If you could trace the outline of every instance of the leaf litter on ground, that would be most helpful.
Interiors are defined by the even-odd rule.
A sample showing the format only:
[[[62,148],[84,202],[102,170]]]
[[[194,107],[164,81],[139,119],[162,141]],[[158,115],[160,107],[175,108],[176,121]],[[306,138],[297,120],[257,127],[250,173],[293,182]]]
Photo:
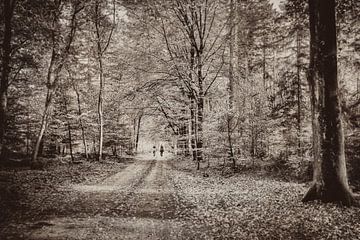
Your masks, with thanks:
[[[194,206],[192,220],[202,226],[202,230],[213,239],[342,239],[360,239],[360,209],[355,207],[347,208],[332,204],[325,204],[317,202],[307,203],[302,203],[301,198],[308,188],[308,184],[303,184],[281,181],[249,174],[236,174],[226,178],[215,173],[205,177],[199,172],[189,170],[189,161],[183,160],[173,162],[174,167],[172,175],[175,182],[179,187],[180,195]]]

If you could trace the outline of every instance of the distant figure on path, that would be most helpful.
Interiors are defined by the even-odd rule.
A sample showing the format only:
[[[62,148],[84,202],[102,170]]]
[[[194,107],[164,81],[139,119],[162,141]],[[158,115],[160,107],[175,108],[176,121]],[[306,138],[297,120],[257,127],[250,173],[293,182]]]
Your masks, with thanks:
[[[153,155],[155,158],[156,152],[156,146],[153,146]]]
[[[163,156],[164,148],[161,144],[160,149],[160,156],[162,157]]]

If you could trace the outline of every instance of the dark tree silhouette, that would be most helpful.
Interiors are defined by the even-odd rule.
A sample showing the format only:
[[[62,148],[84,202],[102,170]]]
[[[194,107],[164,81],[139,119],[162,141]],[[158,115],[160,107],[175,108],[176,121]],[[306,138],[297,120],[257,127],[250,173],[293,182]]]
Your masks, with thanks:
[[[344,147],[344,138],[341,114],[337,73],[337,44],[335,10],[335,0],[324,1],[320,0],[309,0],[310,30],[311,37],[310,42],[310,56],[309,79],[312,107],[313,129],[314,174],[313,179],[314,183],[303,199],[303,201],[309,201],[318,199],[324,202],[329,202],[340,203],[344,205],[349,206],[353,204],[354,200],[348,184]]]
[[[11,1],[12,0],[5,0],[3,3],[4,12],[3,16],[4,24],[4,30],[3,34],[4,34],[2,45],[2,58],[1,71],[0,94],[0,143],[1,159],[5,158],[4,157],[5,145],[5,139],[4,141],[5,136],[6,126],[6,117],[8,97],[9,76],[11,69],[10,65],[11,57],[11,51],[12,29],[12,19],[14,11],[15,4],[15,0]]]

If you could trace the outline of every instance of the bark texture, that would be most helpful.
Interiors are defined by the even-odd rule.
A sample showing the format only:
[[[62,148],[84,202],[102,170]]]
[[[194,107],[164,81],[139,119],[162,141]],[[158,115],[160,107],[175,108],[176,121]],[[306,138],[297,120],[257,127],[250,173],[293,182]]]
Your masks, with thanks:
[[[3,4],[3,8],[4,12],[3,16],[4,26],[2,49],[2,63],[0,89],[0,159],[5,159],[5,139],[7,112],[8,92],[9,78],[11,67],[10,69],[11,51],[12,29],[12,20],[15,4],[15,0],[4,0],[2,4]]]
[[[47,74],[47,80],[46,84],[47,88],[47,95],[45,100],[45,104],[42,116],[41,124],[34,150],[31,162],[31,165],[36,169],[38,164],[38,157],[42,140],[47,129],[48,122],[51,112],[53,95],[56,93],[58,87],[60,75],[66,61],[70,54],[71,46],[75,37],[76,32],[77,28],[77,15],[82,9],[78,2],[73,5],[73,11],[72,16],[70,22],[70,30],[68,34],[65,39],[66,39],[65,45],[59,49],[59,32],[57,32],[60,22],[60,17],[57,11],[53,11],[53,15],[51,35],[52,49],[51,57],[49,66]],[[61,6],[61,0],[56,7],[59,9]]]
[[[335,13],[335,0],[324,1],[318,0],[309,0],[310,17],[311,49],[311,58],[309,74],[312,108],[313,132],[314,170],[313,185],[303,198],[303,201],[309,201],[318,199],[324,202],[330,202],[339,203],[348,206],[353,204],[354,200],[348,184],[344,147],[344,139],[341,115],[337,74],[337,47]]]

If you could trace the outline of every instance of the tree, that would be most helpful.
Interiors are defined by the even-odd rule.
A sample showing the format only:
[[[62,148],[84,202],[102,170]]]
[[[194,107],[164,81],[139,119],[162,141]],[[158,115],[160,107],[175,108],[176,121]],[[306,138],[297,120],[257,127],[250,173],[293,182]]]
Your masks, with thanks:
[[[84,149],[84,153],[87,160],[89,158],[87,142],[86,137],[85,127],[83,121],[81,102],[79,87],[75,82],[74,78],[68,69],[69,74],[69,78],[70,78],[73,89],[76,95],[77,103],[78,114],[79,124],[81,131],[82,140]]]
[[[331,202],[340,203],[347,206],[354,204],[354,199],[348,184],[344,147],[344,139],[337,73],[337,42],[336,29],[335,6],[335,0],[324,1],[318,0],[309,0],[310,42],[310,53],[309,80],[312,108],[313,134],[314,168],[313,185],[303,198],[304,202],[318,199],[324,202]]]
[[[197,160],[197,169],[200,169],[200,163],[203,159],[204,119],[204,103],[206,98],[214,83],[218,78],[224,64],[223,59],[224,46],[226,35],[223,31],[227,25],[221,21],[217,17],[221,5],[216,1],[212,1],[198,2],[193,0],[189,1],[181,1],[170,1],[169,6],[164,10],[165,16],[161,16],[161,30],[172,65],[168,68],[179,80],[179,92],[188,97],[188,104],[190,111],[190,132],[193,157]],[[165,23],[169,24],[168,28],[171,28],[171,32],[166,28]]]
[[[234,156],[233,143],[233,138],[232,134],[233,132],[232,128],[234,128],[233,125],[234,116],[233,111],[234,111],[233,107],[234,103],[234,67],[233,63],[234,53],[234,33],[235,27],[234,23],[235,13],[235,7],[234,0],[230,0],[229,5],[230,10],[229,11],[229,40],[229,64],[228,75],[229,73],[228,92],[229,96],[228,103],[227,126],[228,142],[229,149],[228,150],[228,155],[229,160],[233,163],[233,167],[234,169],[236,165],[236,161]]]
[[[104,13],[106,10],[100,0],[95,0],[94,6],[93,19],[95,27],[96,43],[96,56],[98,63],[99,86],[98,103],[98,109],[99,131],[99,141],[98,160],[101,161],[103,152],[104,127],[103,106],[104,96],[103,98],[104,92],[104,60],[103,56],[109,45],[111,40],[113,31],[115,26],[115,1],[113,1],[113,13],[112,11],[113,23],[109,26],[111,27],[107,26],[107,22],[106,15],[104,17]]]
[[[61,39],[61,19],[63,12],[61,11],[63,2],[59,1],[55,1],[53,5],[53,9],[49,9],[51,13],[52,17],[52,21],[49,30],[50,30],[51,42],[52,46],[49,66],[47,71],[47,75],[46,84],[47,90],[44,109],[42,115],[41,124],[39,132],[37,138],[32,158],[32,165],[36,166],[38,156],[40,147],[45,133],[47,128],[53,97],[56,92],[59,82],[61,73],[65,64],[65,63],[71,52],[71,46],[75,37],[75,34],[78,27],[77,24],[77,15],[83,8],[81,1],[75,0],[72,4],[72,11],[69,26],[69,31],[65,38],[65,43],[61,44],[62,43]]]
[[[7,110],[8,92],[9,80],[9,76],[11,69],[10,62],[11,58],[11,54],[12,28],[12,19],[16,2],[15,0],[4,0],[3,4],[4,4],[3,8],[4,14],[4,36],[2,46],[2,63],[0,89],[0,158],[2,159],[4,156],[5,134],[6,128]]]
[[[287,21],[291,23],[289,31],[289,36],[294,35],[295,41],[294,51],[296,56],[295,66],[296,70],[293,74],[295,84],[296,94],[296,109],[297,107],[296,113],[297,137],[298,142],[297,153],[300,158],[302,155],[302,143],[301,138],[302,132],[303,108],[302,80],[302,73],[306,68],[303,58],[309,59],[307,55],[304,51],[303,42],[305,37],[307,41],[308,33],[307,27],[308,21],[306,21],[307,13],[307,6],[306,2],[297,0],[289,0],[285,5]],[[292,75],[290,70],[288,74]],[[308,46],[307,44],[304,45]]]
[[[271,6],[268,1],[260,0],[254,0],[252,1],[237,1],[236,8],[237,18],[236,47],[237,45],[236,54],[237,61],[236,70],[236,98],[237,102],[236,104],[239,116],[244,120],[238,123],[238,134],[243,146],[238,148],[243,153],[248,152],[254,164],[257,157],[264,157],[268,138],[267,129],[268,131],[267,110],[267,99],[269,92],[271,77],[269,69],[269,53],[274,44],[269,40],[273,39],[277,40],[278,36],[275,34],[274,17],[275,15]]]

